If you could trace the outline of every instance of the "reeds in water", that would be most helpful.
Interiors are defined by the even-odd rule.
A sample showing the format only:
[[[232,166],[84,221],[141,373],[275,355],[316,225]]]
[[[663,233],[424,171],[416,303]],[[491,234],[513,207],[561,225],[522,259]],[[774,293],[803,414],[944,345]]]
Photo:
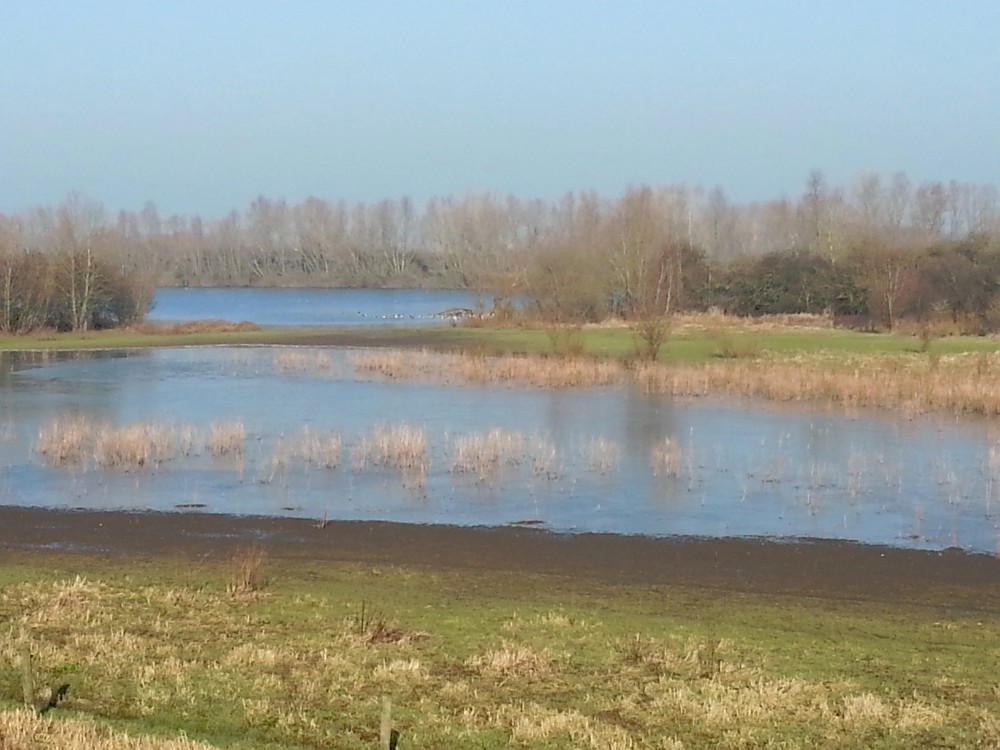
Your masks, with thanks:
[[[331,356],[327,352],[303,351],[292,349],[282,349],[275,353],[274,360],[274,365],[277,370],[281,371],[303,373],[328,373],[334,368]]]
[[[394,469],[400,472],[408,483],[421,486],[426,482],[426,477],[429,467],[429,456],[426,436],[422,428],[403,423],[396,425],[382,425],[375,427],[372,433],[363,437],[353,452],[353,464],[356,470],[362,470],[371,465]]]
[[[452,440],[452,472],[458,474],[474,474],[479,481],[486,481],[493,478],[506,466],[519,463],[523,459],[525,442],[521,433],[494,427],[487,433],[474,433],[457,437]]]
[[[215,457],[226,457],[241,458],[243,455],[246,437],[244,423],[240,420],[224,422],[214,422],[210,427],[208,445],[211,455]]]
[[[296,461],[328,469],[334,469],[340,464],[342,448],[342,440],[339,435],[318,433],[306,426],[294,435],[282,438],[276,443],[272,460],[272,467],[276,470],[282,469],[291,463]]]
[[[35,450],[43,458],[44,462],[52,466],[72,466],[84,464],[87,458],[87,453],[94,431],[94,424],[84,416],[71,416],[52,420],[41,428]]]
[[[95,432],[93,454],[95,463],[98,467],[123,471],[138,470],[154,467],[176,455],[177,443],[174,430],[169,427],[146,422],[118,426],[104,426]]]
[[[178,453],[186,455],[192,451],[195,440],[195,429],[188,425],[179,426],[140,422],[123,425],[98,424],[84,417],[56,418],[42,428],[35,449],[47,464],[54,466],[86,466],[91,459],[98,468],[125,471],[141,470],[155,467],[176,457]]]

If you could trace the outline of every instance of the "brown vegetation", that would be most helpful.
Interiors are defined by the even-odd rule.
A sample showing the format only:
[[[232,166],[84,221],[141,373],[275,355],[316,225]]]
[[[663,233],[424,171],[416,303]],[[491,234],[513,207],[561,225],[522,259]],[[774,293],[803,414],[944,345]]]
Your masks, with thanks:
[[[233,457],[238,458],[242,457],[246,438],[244,424],[240,419],[224,422],[215,422],[210,427],[208,446],[211,454],[216,457]]]
[[[727,344],[734,355],[713,362],[689,364],[644,363],[632,364],[606,360],[508,355],[492,357],[473,355],[375,351],[355,355],[353,362],[358,373],[378,373],[394,378],[429,378],[452,382],[550,387],[581,387],[634,383],[648,391],[696,398],[714,394],[761,397],[771,400],[826,403],[847,407],[869,407],[899,410],[911,414],[935,411],[956,414],[1000,415],[1000,355],[992,353],[867,355],[820,354],[781,358]]]
[[[407,424],[379,425],[370,434],[363,437],[355,448],[353,455],[353,462],[356,470],[364,470],[369,464],[394,469],[400,472],[406,481],[419,487],[425,485],[429,464],[427,442],[425,434],[422,428]]]

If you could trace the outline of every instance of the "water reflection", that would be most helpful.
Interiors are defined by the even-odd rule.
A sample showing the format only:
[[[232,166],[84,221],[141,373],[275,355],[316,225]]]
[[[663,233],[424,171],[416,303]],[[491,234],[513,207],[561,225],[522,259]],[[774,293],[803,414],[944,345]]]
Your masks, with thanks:
[[[681,402],[622,386],[560,390],[483,387],[363,379],[355,375],[347,351],[306,351],[321,368],[291,368],[279,348],[201,348],[127,352],[7,354],[0,358],[0,502],[29,505],[169,509],[197,506],[220,512],[495,525],[535,519],[558,530],[655,534],[813,536],[932,548],[956,546],[992,553],[998,541],[996,488],[1000,470],[1000,452],[986,422],[931,418],[902,421],[885,414],[848,415],[706,399]],[[193,434],[190,450],[129,472],[102,468],[91,454],[76,467],[51,466],[38,452],[39,436],[52,420],[81,415],[96,425],[146,422]],[[409,424],[423,429],[430,469],[417,487],[391,469],[355,466],[355,457],[378,425]],[[494,428],[520,437],[524,454],[508,460],[489,478],[452,472],[459,438],[485,434]],[[213,422],[241,421],[247,437],[239,461],[213,456],[209,436]],[[287,451],[303,434],[341,441],[336,469]],[[651,451],[666,437],[678,446],[677,469],[670,477],[652,472]],[[598,442],[615,457],[601,469],[592,456]]]

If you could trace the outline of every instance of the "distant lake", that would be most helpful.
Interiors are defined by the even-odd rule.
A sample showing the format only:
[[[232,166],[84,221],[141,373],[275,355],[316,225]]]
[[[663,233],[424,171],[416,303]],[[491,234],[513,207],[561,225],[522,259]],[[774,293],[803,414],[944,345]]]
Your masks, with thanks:
[[[153,306],[147,318],[157,322],[182,322],[204,319],[221,319],[234,322],[249,321],[266,326],[299,326],[427,325],[446,321],[439,314],[451,308],[475,308],[481,304],[488,310],[494,305],[492,296],[484,296],[465,290],[377,289],[269,289],[247,288],[161,288],[156,291]]]

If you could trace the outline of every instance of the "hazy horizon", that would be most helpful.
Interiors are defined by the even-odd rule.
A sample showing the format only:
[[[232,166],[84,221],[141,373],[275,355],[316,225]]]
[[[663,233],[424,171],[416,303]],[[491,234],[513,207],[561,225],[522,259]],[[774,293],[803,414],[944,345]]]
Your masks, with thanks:
[[[59,202],[76,190],[111,207],[133,210],[152,200],[163,213],[219,215],[246,205],[259,194],[298,202],[309,195],[352,202],[411,196],[414,200],[484,191],[551,200],[570,190],[617,195],[630,185],[673,183],[723,189],[739,203],[800,195],[810,170],[821,169],[832,184],[844,185],[861,172],[905,172],[916,182],[943,180],[996,185],[1000,171],[1000,53],[993,37],[1000,26],[1000,3],[844,2],[831,7],[785,2],[647,4],[378,2],[33,2],[9,0],[0,29],[0,175],[0,212]]]

